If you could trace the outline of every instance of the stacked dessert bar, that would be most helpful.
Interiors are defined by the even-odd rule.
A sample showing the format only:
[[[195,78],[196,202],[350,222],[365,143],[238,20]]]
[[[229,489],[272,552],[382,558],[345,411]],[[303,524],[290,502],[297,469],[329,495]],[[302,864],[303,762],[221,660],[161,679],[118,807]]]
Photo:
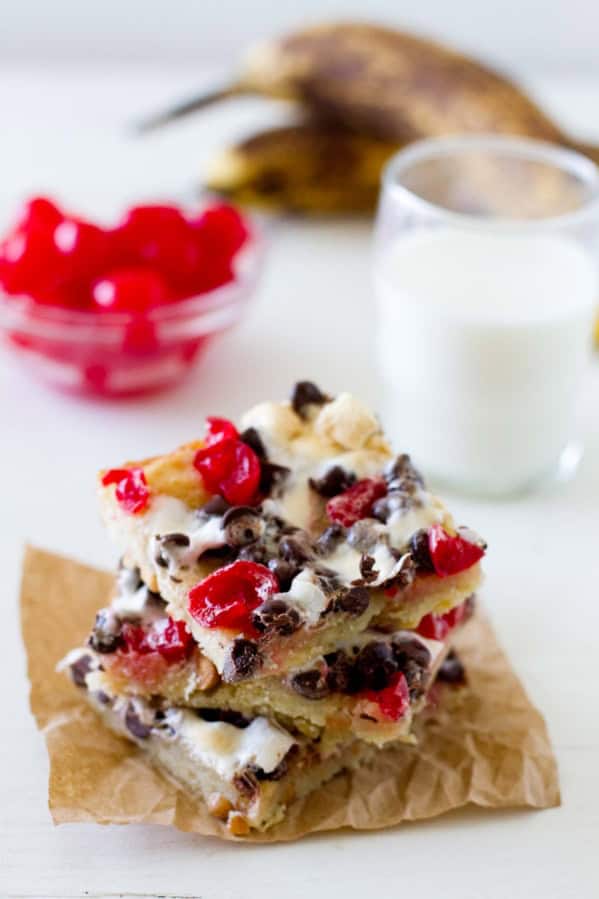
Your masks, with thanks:
[[[375,761],[381,748],[397,741],[415,741],[410,730],[439,671],[457,668],[448,658],[455,629],[468,625],[485,545],[473,531],[455,526],[443,504],[431,494],[407,455],[393,456],[375,416],[349,393],[329,398],[309,381],[295,386],[290,402],[259,404],[244,416],[239,429],[226,419],[208,418],[204,439],[163,455],[100,473],[99,493],[104,521],[122,556],[112,603],[98,614],[86,645],[71,652],[62,664],[109,727],[138,744],[148,757],[224,821],[235,836],[266,829],[282,819],[290,802],[309,793],[342,770]]]

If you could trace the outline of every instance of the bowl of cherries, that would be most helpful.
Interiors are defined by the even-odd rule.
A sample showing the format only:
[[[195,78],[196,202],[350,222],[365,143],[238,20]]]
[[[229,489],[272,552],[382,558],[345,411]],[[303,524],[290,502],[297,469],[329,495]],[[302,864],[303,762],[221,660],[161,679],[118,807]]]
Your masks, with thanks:
[[[140,205],[129,208],[114,227],[105,227],[65,212],[47,198],[37,196],[24,204],[11,231],[0,242],[0,333],[9,347],[50,384],[74,393],[111,397],[148,393],[176,384],[190,369],[211,337],[236,323],[253,291],[261,267],[262,245],[254,226],[232,206],[218,202],[193,212],[170,205]]]

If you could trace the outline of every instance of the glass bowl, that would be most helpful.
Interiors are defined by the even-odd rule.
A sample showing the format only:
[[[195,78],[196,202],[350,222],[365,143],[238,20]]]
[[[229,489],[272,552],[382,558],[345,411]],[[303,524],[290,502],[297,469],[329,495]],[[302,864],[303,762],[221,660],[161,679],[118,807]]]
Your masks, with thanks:
[[[0,291],[0,337],[22,363],[51,386],[73,394],[101,397],[124,397],[150,393],[173,386],[188,373],[212,337],[234,325],[242,315],[255,288],[262,266],[264,252],[263,241],[253,226],[251,238],[238,253],[233,262],[234,279],[226,284],[199,295],[156,307],[141,315],[127,312],[106,313],[37,304],[28,297],[9,296]]]

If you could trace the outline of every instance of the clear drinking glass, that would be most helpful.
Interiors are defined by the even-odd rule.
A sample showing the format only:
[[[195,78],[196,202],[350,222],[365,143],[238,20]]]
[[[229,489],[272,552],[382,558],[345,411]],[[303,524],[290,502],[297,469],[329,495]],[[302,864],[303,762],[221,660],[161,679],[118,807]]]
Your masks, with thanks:
[[[375,237],[374,272],[378,305],[378,357],[385,388],[386,419],[399,444],[410,448],[417,463],[437,481],[478,494],[499,495],[520,492],[572,464],[577,455],[572,446],[573,417],[580,379],[590,353],[592,324],[597,298],[597,260],[599,256],[599,170],[584,156],[539,142],[491,136],[427,140],[411,145],[391,159],[384,173]]]

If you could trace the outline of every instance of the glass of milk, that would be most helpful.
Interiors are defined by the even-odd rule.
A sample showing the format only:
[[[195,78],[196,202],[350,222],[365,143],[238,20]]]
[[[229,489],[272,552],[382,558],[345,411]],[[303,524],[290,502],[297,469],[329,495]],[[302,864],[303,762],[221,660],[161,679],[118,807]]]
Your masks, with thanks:
[[[596,270],[599,257],[599,170],[583,156],[535,141],[483,136],[428,140],[411,145],[393,158],[385,170],[375,235],[375,278],[378,307],[378,357],[385,390],[386,422],[397,441],[434,480],[477,494],[502,495],[521,492],[573,467],[580,454],[573,439],[574,416],[580,380],[590,353],[593,317],[599,295]]]

